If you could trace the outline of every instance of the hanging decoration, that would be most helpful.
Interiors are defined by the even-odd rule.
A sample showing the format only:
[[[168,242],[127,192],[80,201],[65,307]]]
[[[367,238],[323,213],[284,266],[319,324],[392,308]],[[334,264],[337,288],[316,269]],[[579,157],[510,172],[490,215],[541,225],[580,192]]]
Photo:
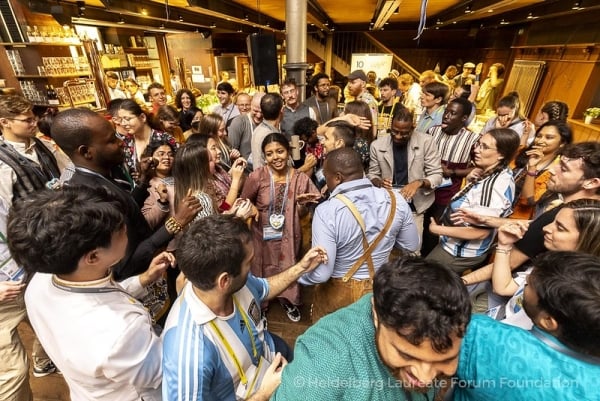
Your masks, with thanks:
[[[422,0],[421,3],[420,15],[420,19],[419,26],[417,32],[417,36],[412,40],[418,40],[422,34],[425,29],[426,23],[426,12],[428,1],[429,0]]]

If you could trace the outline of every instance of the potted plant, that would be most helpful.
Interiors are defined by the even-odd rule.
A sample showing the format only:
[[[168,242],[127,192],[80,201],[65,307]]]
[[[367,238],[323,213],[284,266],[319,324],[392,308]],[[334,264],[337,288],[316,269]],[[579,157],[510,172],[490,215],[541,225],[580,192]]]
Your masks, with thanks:
[[[600,107],[591,107],[587,109],[586,109],[584,113],[583,113],[585,117],[584,122],[587,124],[591,124],[592,120],[596,118],[600,117]]]

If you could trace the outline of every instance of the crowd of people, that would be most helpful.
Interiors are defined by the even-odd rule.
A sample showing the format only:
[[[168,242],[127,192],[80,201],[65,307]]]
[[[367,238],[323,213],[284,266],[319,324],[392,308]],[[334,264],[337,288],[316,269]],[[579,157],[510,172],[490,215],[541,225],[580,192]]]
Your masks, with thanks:
[[[416,77],[393,70],[383,80],[361,70],[349,73],[343,113],[326,74],[316,74],[309,83],[313,95],[303,102],[294,80],[282,81],[279,93],[236,94],[228,81],[217,83],[218,105],[208,114],[201,113],[192,90],[179,89],[171,106],[160,82],[148,86],[149,107],[140,99],[135,81],[125,83],[130,96],[116,94],[105,115],[77,107],[48,116],[40,126],[32,104],[20,96],[0,96],[0,399],[31,400],[27,357],[16,328],[27,319],[36,333],[32,356],[34,376],[62,372],[73,400],[315,400],[338,399],[367,400],[465,400],[598,399],[600,315],[600,142],[574,143],[565,102],[548,101],[531,122],[523,116],[517,92],[500,97],[505,66],[494,64],[479,86],[481,67],[465,62],[461,73],[452,65],[441,76],[429,70]],[[292,323],[310,318],[312,326],[292,345],[268,330],[268,309],[276,300]],[[474,116],[490,109],[497,111],[478,133],[470,129]],[[311,303],[311,316],[301,316],[301,303]],[[312,300],[301,294],[304,286],[314,286]]]

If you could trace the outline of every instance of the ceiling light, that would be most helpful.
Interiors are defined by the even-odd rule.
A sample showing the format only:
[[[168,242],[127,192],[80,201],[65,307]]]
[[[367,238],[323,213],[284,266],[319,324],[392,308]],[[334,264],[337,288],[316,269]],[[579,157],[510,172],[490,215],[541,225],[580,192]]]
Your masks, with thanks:
[[[504,19],[503,19],[500,21],[500,25],[507,25],[510,23]]]
[[[165,29],[165,25],[161,23],[158,28],[162,30],[163,29]]]
[[[148,13],[147,9],[143,7],[140,12],[142,15],[147,16],[148,14]]]
[[[493,13],[494,11],[494,9],[488,9],[487,13],[488,12],[489,13]]]
[[[436,25],[441,25],[444,23],[439,19],[436,20]]]
[[[249,19],[249,15],[247,14],[244,15],[244,20],[248,21]]]
[[[212,22],[210,26],[212,28],[216,28],[216,26],[217,26],[215,22]]]
[[[125,20],[124,20],[123,16],[120,16],[120,17],[117,23],[123,25],[121,24],[125,24]]]
[[[472,7],[471,5],[467,5],[467,7],[465,9],[465,14],[468,14],[472,12]]]
[[[581,9],[580,5],[581,7],[581,2],[579,1],[577,1],[573,4],[572,9],[575,10],[579,10]]]
[[[244,32],[243,31],[242,28],[238,28],[237,32],[240,33]]]
[[[527,17],[527,19],[536,19],[539,17],[534,16],[533,13],[529,13]]]
[[[184,20],[183,16],[181,15],[179,15],[178,20],[179,22],[183,22]]]

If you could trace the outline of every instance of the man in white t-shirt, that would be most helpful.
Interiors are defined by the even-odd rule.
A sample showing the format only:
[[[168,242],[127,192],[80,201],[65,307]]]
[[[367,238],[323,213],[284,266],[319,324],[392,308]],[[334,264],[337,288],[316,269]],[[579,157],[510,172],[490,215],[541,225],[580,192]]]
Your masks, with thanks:
[[[66,187],[59,191],[43,190],[32,194],[27,201],[15,202],[8,223],[9,248],[16,262],[25,268],[28,276],[32,276],[25,294],[27,313],[32,326],[45,350],[62,372],[69,387],[71,400],[160,400],[161,372],[161,340],[154,332],[151,318],[144,306],[133,297],[141,298],[146,292],[145,288],[161,277],[167,268],[176,261],[171,254],[164,252],[154,258],[146,272],[119,283],[112,281],[111,267],[124,257],[127,244],[127,236],[124,216],[115,206],[114,199],[102,188]]]

